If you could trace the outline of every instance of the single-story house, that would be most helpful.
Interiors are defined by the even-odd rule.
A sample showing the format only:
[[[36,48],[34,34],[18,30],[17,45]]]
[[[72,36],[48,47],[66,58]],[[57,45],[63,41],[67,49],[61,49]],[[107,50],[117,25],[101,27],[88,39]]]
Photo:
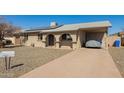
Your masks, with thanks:
[[[25,30],[25,31],[15,34],[15,41],[19,41],[15,43],[20,43],[20,40],[23,45],[28,46],[42,47],[44,48],[48,47],[55,48],[70,48],[75,49],[79,48],[84,47],[86,42],[89,40],[96,40],[101,42],[102,48],[107,48],[108,46],[107,42],[107,38],[108,28],[111,27],[111,23],[108,21],[101,21],[97,22],[81,23],[74,24],[71,24],[59,25],[55,22],[51,22],[50,26],[46,28],[41,28]]]

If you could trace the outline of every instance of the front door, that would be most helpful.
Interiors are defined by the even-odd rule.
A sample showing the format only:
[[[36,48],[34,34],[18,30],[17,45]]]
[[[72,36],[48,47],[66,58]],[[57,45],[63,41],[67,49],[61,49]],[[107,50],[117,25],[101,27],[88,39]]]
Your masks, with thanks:
[[[50,34],[48,37],[48,44],[49,46],[53,46],[54,44],[54,36]]]

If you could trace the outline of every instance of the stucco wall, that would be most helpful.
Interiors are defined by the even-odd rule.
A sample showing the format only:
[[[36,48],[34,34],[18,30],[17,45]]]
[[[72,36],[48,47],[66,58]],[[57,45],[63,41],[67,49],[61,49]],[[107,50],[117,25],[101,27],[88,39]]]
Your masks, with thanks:
[[[61,41],[60,44],[60,48],[72,48],[72,41]]]
[[[38,40],[38,36],[28,36],[28,40],[23,44],[26,46],[31,46],[31,44],[34,44],[35,47],[41,47],[42,45],[42,41],[40,40]]]

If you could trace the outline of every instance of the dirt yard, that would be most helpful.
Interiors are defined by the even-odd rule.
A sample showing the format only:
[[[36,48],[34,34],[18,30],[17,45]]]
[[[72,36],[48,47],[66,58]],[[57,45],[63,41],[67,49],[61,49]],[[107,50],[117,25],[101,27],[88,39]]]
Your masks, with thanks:
[[[109,48],[109,52],[111,55],[114,61],[122,76],[124,77],[124,47],[120,48]]]
[[[10,50],[15,51],[16,55],[13,59],[12,57],[11,64],[11,69],[7,71],[5,69],[5,63],[4,58],[0,58],[0,77],[7,77],[5,78],[9,77],[7,78],[13,77],[17,77],[26,73],[34,69],[51,61],[52,60],[53,60],[68,53],[72,51],[73,50],[55,49],[39,48],[23,47],[18,47],[16,48],[10,48],[0,49],[0,51],[6,50]]]

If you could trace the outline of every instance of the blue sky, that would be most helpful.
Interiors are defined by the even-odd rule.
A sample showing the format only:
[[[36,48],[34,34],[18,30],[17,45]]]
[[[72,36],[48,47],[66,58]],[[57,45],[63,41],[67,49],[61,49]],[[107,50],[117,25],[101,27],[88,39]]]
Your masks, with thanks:
[[[86,22],[101,21],[109,20],[112,24],[112,26],[109,30],[109,32],[110,34],[121,31],[122,28],[124,28],[124,16],[122,15],[8,15],[10,16],[5,16],[5,19],[9,22],[17,26],[19,26],[23,29],[25,29],[39,27],[49,26],[50,22],[52,21],[56,21],[59,25],[64,24],[68,24],[79,23]]]

